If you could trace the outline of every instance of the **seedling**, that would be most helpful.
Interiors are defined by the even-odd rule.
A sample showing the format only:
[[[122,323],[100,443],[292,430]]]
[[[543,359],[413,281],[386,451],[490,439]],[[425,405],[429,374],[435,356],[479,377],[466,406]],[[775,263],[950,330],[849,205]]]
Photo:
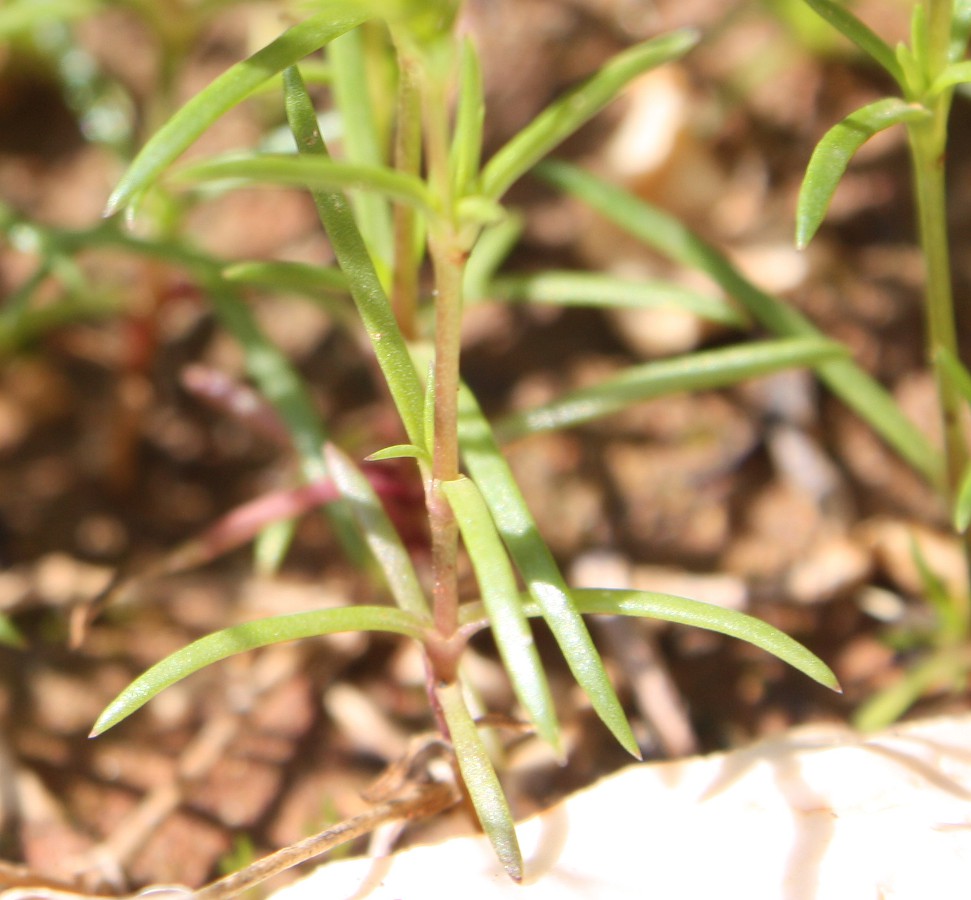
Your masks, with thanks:
[[[159,189],[248,183],[293,184],[310,190],[339,265],[341,274],[268,262],[218,272],[211,261],[189,255],[212,295],[220,318],[244,344],[251,378],[280,413],[318,500],[334,488],[337,517],[347,547],[376,559],[393,605],[345,607],[281,616],[235,626],[200,639],[151,668],[121,693],[98,719],[92,734],[102,734],[177,680],[230,655],[272,643],[345,631],[385,631],[416,640],[424,652],[429,700],[439,729],[452,746],[458,778],[504,869],[517,882],[524,872],[511,813],[489,754],[466,701],[461,657],[472,635],[490,629],[522,710],[556,754],[563,753],[554,701],[532,634],[531,619],[544,618],[574,676],[607,728],[632,755],[639,756],[637,743],[582,617],[589,614],[641,616],[688,624],[741,638],[767,650],[829,687],[838,688],[832,672],[808,650],[773,627],[744,614],[680,597],[633,590],[571,590],[540,534],[500,448],[500,437],[568,426],[666,392],[717,386],[795,365],[854,371],[842,349],[801,325],[777,329],[785,336],[625,373],[611,381],[511,420],[496,432],[459,376],[460,330],[464,293],[491,280],[515,220],[500,204],[509,187],[613,99],[633,77],[686,54],[698,38],[692,31],[675,31],[626,50],[532,121],[483,165],[480,159],[484,102],[478,57],[471,42],[455,37],[458,3],[444,0],[371,3],[338,0],[314,5],[317,11],[217,79],[162,125],[133,162],[109,200],[108,214],[131,210]],[[423,580],[368,481],[353,462],[326,440],[297,377],[256,328],[239,297],[239,282],[283,279],[313,289],[346,285],[401,421],[402,440],[371,458],[412,458],[422,478],[431,539],[431,575]],[[281,75],[285,110],[297,152],[236,154],[170,169],[182,153],[226,111]],[[317,113],[300,72],[305,58],[326,46],[334,94],[344,125],[344,157],[333,156],[318,130]],[[681,300],[722,319],[742,315],[733,306],[668,290],[668,302]],[[469,557],[480,596],[460,598],[456,572],[461,547]],[[378,52],[395,75],[377,86],[370,78],[388,67],[367,66],[368,54]],[[747,312],[788,315],[757,296]],[[426,256],[434,285],[428,297],[418,291]],[[566,184],[567,169],[550,168],[546,175]],[[576,288],[591,293],[591,285],[577,277]],[[122,232],[113,224],[107,233],[118,241]]]

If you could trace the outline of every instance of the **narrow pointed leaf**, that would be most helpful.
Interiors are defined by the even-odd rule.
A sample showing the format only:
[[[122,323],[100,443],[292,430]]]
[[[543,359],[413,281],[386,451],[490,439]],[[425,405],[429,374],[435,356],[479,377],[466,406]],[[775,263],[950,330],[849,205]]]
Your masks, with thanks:
[[[478,52],[468,38],[462,45],[460,85],[450,163],[451,167],[453,191],[458,198],[466,195],[479,172],[485,109],[481,70],[479,64]]]
[[[385,579],[397,605],[417,618],[430,618],[429,606],[410,557],[370,482],[350,460],[334,444],[327,444],[324,453],[332,477],[358,523],[365,540],[382,569]]]
[[[810,160],[800,191],[797,210],[796,244],[801,248],[807,245],[821,224],[836,188],[854,154],[873,135],[897,124],[918,121],[929,117],[929,111],[921,105],[908,103],[898,98],[884,98],[855,111],[827,132],[817,145]]]
[[[423,412],[424,392],[389,301],[344,195],[338,191],[311,190],[312,195],[340,266],[348,281],[349,288],[411,443],[425,448]],[[318,128],[315,111],[298,70],[293,66],[284,72],[285,99],[288,120],[300,154],[327,157],[327,152]]]
[[[464,701],[459,682],[438,687],[437,694],[448,729],[461,775],[480,823],[505,871],[516,882],[522,881],[524,866],[511,812],[498,778],[481,737]]]
[[[845,0],[806,0],[808,5],[865,53],[885,69],[899,85],[903,86],[903,76],[897,62],[893,49],[864,23],[847,9]]]
[[[122,208],[158,178],[162,171],[177,158],[220,117],[274,75],[325,45],[331,40],[365,21],[369,15],[358,2],[331,3],[326,12],[313,16],[289,29],[271,43],[245,60],[233,66],[190,100],[158,130],[138,154],[109,198],[105,214],[110,215]]]
[[[739,327],[746,324],[747,320],[733,305],[722,299],[690,289],[673,282],[657,280],[636,280],[595,273],[564,271],[546,271],[533,275],[499,277],[490,283],[490,295],[495,299],[572,306],[643,309],[650,308],[666,308],[681,309],[713,322]]]
[[[524,224],[521,216],[508,212],[502,220],[482,230],[468,258],[464,272],[463,295],[467,303],[474,303],[484,299],[489,295],[491,280],[518,241],[523,231]]]
[[[758,323],[780,337],[822,336],[819,330],[790,304],[763,291],[749,280],[719,251],[692,232],[671,215],[590,174],[565,163],[546,161],[536,170],[546,181],[580,199],[607,219],[679,265],[706,273],[731,297],[738,301]],[[906,461],[933,484],[943,486],[945,482],[942,456],[922,432],[902,412],[893,397],[850,359],[836,359],[818,366],[817,373],[827,386],[865,421]]]
[[[327,190],[358,189],[377,192],[427,211],[431,210],[433,202],[424,183],[419,179],[386,167],[341,162],[324,157],[265,154],[236,155],[209,160],[183,167],[177,172],[177,181],[196,182],[229,180],[297,186]]]
[[[957,493],[953,517],[955,529],[963,535],[971,525],[971,464],[965,470],[962,476]]]
[[[377,461],[404,458],[413,458],[430,465],[432,461],[430,456],[424,449],[411,444],[400,444],[387,447],[370,454],[367,458],[370,461]]]
[[[635,757],[640,758],[640,752],[629,723],[586,626],[571,597],[565,581],[528,508],[517,483],[474,397],[467,387],[461,386],[459,398],[459,440],[463,460],[489,508],[496,527],[527,587],[555,638],[574,677],[590,699],[594,709],[622,746]]]
[[[934,82],[929,92],[933,96],[957,85],[971,82],[971,60],[953,63],[946,68]]]
[[[346,278],[338,269],[292,261],[250,261],[229,265],[223,271],[223,275],[227,280],[241,284],[273,288],[282,291],[295,291],[312,296],[322,294],[342,294],[346,296],[348,289]]]
[[[576,131],[617,96],[624,86],[638,75],[681,56],[698,42],[698,34],[694,30],[682,29],[642,43],[619,54],[607,62],[603,68],[578,87],[545,109],[492,157],[481,172],[481,192],[489,199],[498,200],[509,187],[559,144]]]
[[[159,662],[136,679],[117,696],[100,715],[90,736],[97,736],[126,718],[168,686],[209,665],[239,653],[276,643],[350,631],[379,631],[395,633],[421,640],[423,633],[423,623],[405,611],[389,607],[349,606],[278,616],[237,625],[203,637]]]
[[[793,367],[814,366],[847,354],[843,345],[820,338],[788,338],[699,352],[630,368],[596,385],[574,391],[543,406],[512,415],[499,424],[497,431],[502,438],[511,439],[533,433],[570,427],[623,410],[633,404],[677,392],[702,390],[732,385],[742,380]]]
[[[750,615],[704,602],[670,595],[643,591],[600,589],[582,589],[571,592],[582,613],[628,615],[658,619],[705,629],[743,640],[766,651],[787,663],[817,682],[836,691],[841,690],[834,674],[819,658],[801,644],[778,629]]]
[[[359,29],[346,32],[328,45],[327,56],[332,65],[332,87],[335,104],[340,116],[343,128],[341,139],[346,160],[350,163],[372,168],[379,168],[387,161],[384,156],[374,107],[369,89],[363,32]],[[356,221],[366,244],[375,258],[381,261],[381,268],[390,267],[393,243],[391,217],[387,193],[355,192],[351,198]]]
[[[456,519],[474,569],[480,592],[502,660],[519,699],[537,728],[539,734],[558,754],[562,753],[555,710],[547,681],[528,621],[523,611],[513,571],[488,509],[475,483],[467,478],[461,477],[454,481],[443,482],[442,486]]]

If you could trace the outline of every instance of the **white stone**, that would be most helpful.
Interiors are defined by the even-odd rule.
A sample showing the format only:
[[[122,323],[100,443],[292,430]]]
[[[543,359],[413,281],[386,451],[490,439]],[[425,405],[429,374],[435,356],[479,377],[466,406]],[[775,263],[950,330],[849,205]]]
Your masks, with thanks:
[[[484,838],[467,837],[407,850],[383,860],[353,859],[324,865],[307,878],[274,894],[274,900],[421,898],[427,900],[514,898],[521,900],[582,900],[737,898],[748,900],[930,900],[967,900],[971,895],[971,715],[899,726],[875,736],[861,737],[839,726],[813,726],[735,752],[666,763],[633,765],[518,826],[529,875],[523,887],[513,884],[498,867]]]

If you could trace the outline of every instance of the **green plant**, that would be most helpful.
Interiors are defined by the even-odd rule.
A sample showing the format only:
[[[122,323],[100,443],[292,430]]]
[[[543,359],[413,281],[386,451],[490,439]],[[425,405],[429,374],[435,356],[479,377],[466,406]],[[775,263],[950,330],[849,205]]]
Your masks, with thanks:
[[[971,63],[963,60],[971,31],[971,5],[963,0],[914,4],[910,45],[893,49],[837,0],[806,0],[807,4],[890,74],[900,87],[902,96],[880,99],[851,114],[822,137],[809,163],[798,201],[796,244],[805,248],[820,226],[836,187],[856,151],[875,133],[901,123],[907,129],[914,179],[920,241],[926,272],[927,359],[935,374],[944,436],[943,454],[906,418],[891,396],[847,358],[828,360],[814,367],[823,382],[878,433],[910,465],[940,491],[953,515],[956,531],[964,537],[965,557],[971,561],[968,525],[971,520],[971,465],[963,428],[964,408],[971,403],[971,378],[959,358],[953,308],[946,219],[945,160],[948,117],[955,88],[971,81]],[[818,336],[818,330],[799,313],[750,283],[725,257],[664,212],[588,174],[564,164],[546,162],[538,170],[551,184],[580,198],[605,217],[675,263],[704,272],[741,305],[751,322],[779,336]],[[902,636],[909,650],[923,647],[923,656],[899,681],[865,703],[857,713],[856,723],[867,731],[892,722],[925,694],[944,688],[962,689],[971,661],[968,636],[971,625],[970,598],[948,591],[915,549],[914,554],[935,623],[928,632]],[[564,424],[586,404],[561,397],[549,412],[532,411],[497,426],[500,432],[514,434],[547,421]],[[698,354],[654,366],[653,371],[689,369]]]
[[[582,617],[588,614],[645,616],[697,626],[742,638],[780,657],[828,687],[837,688],[834,676],[816,656],[776,629],[749,616],[696,601],[646,591],[570,590],[538,530],[500,449],[500,437],[569,425],[665,392],[711,387],[800,364],[855,371],[840,348],[803,326],[780,327],[783,337],[630,371],[609,382],[493,428],[459,375],[462,296],[490,281],[516,226],[500,202],[510,186],[611,100],[636,75],[681,56],[697,41],[692,31],[676,32],[628,49],[532,121],[483,165],[480,160],[484,104],[479,63],[472,43],[456,39],[453,27],[459,4],[453,0],[403,0],[381,3],[335,0],[313,4],[315,11],[246,60],[231,68],[163,124],[135,159],[109,200],[108,213],[135,207],[171,186],[276,183],[309,188],[343,274],[257,262],[226,270],[167,236],[146,241],[140,249],[181,256],[205,282],[219,316],[246,347],[250,375],[286,423],[303,462],[304,478],[336,487],[333,503],[350,548],[367,548],[383,575],[394,606],[354,606],[281,616],[232,627],[203,638],[152,667],[121,693],[100,716],[92,733],[100,735],[167,686],[216,660],[271,643],[352,630],[391,632],[415,639],[424,651],[429,699],[441,732],[450,741],[461,783],[506,872],[517,881],[524,874],[510,809],[465,697],[462,654],[472,635],[489,628],[521,705],[541,737],[562,756],[558,722],[549,685],[532,636],[530,619],[543,617],[577,681],[608,728],[633,756],[638,747]],[[413,458],[424,483],[432,547],[429,595],[367,478],[323,434],[291,369],[255,327],[237,286],[241,280],[274,283],[283,279],[315,292],[324,284],[346,286],[402,423],[403,441],[372,455],[372,459]],[[183,165],[161,186],[169,167],[218,117],[281,73],[286,114],[297,153],[248,153]],[[317,115],[299,68],[304,58],[326,46],[335,101],[342,115],[344,157],[332,158],[318,130]],[[663,302],[681,302],[722,320],[742,320],[746,314],[717,300],[654,285]],[[571,275],[573,290],[630,303],[630,292],[608,279],[592,283]],[[460,540],[472,565],[481,596],[461,602],[457,579]],[[434,286],[428,298],[418,293],[426,252]],[[777,301],[754,299],[749,314],[764,306],[789,322]],[[130,241],[115,223],[106,224],[108,240]],[[564,177],[567,170],[550,168],[548,177]]]
[[[831,0],[807,0],[808,4],[893,77],[902,95],[880,99],[852,113],[823,136],[809,162],[798,204],[796,238],[798,246],[805,247],[817,231],[840,179],[855,151],[874,134],[899,123],[905,126],[911,157],[919,239],[925,270],[925,319],[928,362],[934,372],[943,438],[943,469],[938,484],[959,532],[963,534],[966,564],[971,573],[971,544],[967,532],[971,471],[964,421],[964,407],[971,402],[971,381],[960,360],[953,304],[946,206],[945,161],[949,115],[956,86],[971,81],[971,63],[963,61],[971,34],[971,5],[963,0],[931,0],[913,5],[910,44],[891,47],[846,9]],[[971,661],[968,639],[971,622],[971,601],[967,595],[946,590],[914,548],[927,599],[936,619],[934,629],[926,636],[927,652],[896,684],[867,702],[856,717],[862,728],[875,728],[895,719],[926,692],[945,686],[963,686]]]

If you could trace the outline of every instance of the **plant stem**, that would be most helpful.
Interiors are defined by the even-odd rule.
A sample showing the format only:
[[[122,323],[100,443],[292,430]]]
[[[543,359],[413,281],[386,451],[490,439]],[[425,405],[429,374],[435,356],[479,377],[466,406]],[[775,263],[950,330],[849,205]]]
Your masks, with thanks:
[[[925,265],[928,357],[933,366],[942,420],[948,509],[953,509],[960,483],[968,462],[968,453],[961,422],[962,403],[959,393],[942,369],[938,351],[944,349],[959,359],[952,292],[947,223],[945,167],[944,163],[950,95],[946,94],[933,100],[933,116],[930,120],[912,124],[908,130],[914,173],[920,243]],[[963,632],[967,631],[969,620],[968,597],[954,597]],[[966,536],[964,548],[967,568],[971,582],[971,540]]]
[[[437,631],[447,641],[458,628],[458,591],[456,570],[458,527],[442,486],[443,482],[452,481],[459,476],[458,427],[458,405],[462,278],[465,255],[453,215],[453,201],[449,168],[449,136],[445,81],[439,59],[425,57],[422,74],[422,108],[429,181],[440,208],[440,214],[429,223],[429,245],[435,281],[434,439],[431,482],[428,490],[433,572],[433,612]],[[437,672],[441,680],[452,681],[455,673]]]

